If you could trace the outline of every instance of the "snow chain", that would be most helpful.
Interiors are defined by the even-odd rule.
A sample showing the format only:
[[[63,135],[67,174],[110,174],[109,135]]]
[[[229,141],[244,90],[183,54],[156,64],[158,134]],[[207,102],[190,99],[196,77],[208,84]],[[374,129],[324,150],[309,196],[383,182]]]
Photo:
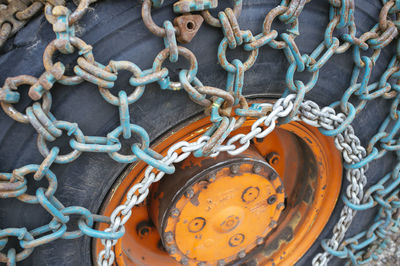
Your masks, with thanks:
[[[132,214],[132,208],[146,199],[151,184],[158,181],[166,174],[174,174],[175,168],[173,164],[184,160],[192,153],[196,156],[217,156],[221,151],[236,155],[247,149],[252,138],[263,138],[273,131],[276,125],[298,120],[319,128],[322,133],[335,138],[335,145],[342,153],[348,185],[341,198],[345,204],[330,239],[321,241],[325,252],[315,255],[313,265],[325,265],[332,256],[347,258],[352,264],[363,264],[377,259],[380,251],[385,247],[388,234],[398,230],[400,201],[398,194],[400,187],[400,162],[374,185],[365,190],[367,179],[365,175],[369,163],[392,151],[400,161],[399,119],[400,87],[400,44],[398,36],[400,0],[383,1],[378,23],[369,31],[356,36],[353,0],[330,0],[329,20],[322,42],[309,54],[301,54],[294,39],[299,35],[298,17],[309,0],[285,0],[266,14],[261,34],[254,35],[248,30],[241,30],[237,21],[242,7],[242,0],[235,0],[232,7],[220,12],[215,19],[208,10],[217,7],[216,0],[179,0],[174,5],[174,11],[180,15],[172,21],[165,21],[162,27],[155,24],[151,16],[151,9],[161,7],[163,0],[144,0],[142,4],[142,21],[152,33],[163,38],[165,49],[158,53],[151,68],[143,70],[130,61],[111,61],[106,65],[96,62],[91,47],[75,35],[75,26],[93,1],[81,0],[76,10],[72,12],[64,5],[64,1],[44,0],[32,7],[25,3],[25,8],[32,8],[31,13],[44,4],[46,18],[52,25],[57,38],[49,43],[44,52],[43,61],[45,72],[38,78],[26,75],[7,78],[0,92],[0,102],[5,113],[18,122],[32,125],[38,133],[37,146],[44,159],[40,165],[32,164],[15,169],[9,173],[0,173],[0,198],[15,198],[28,204],[39,204],[53,216],[50,223],[29,231],[25,228],[7,228],[0,231],[0,262],[13,265],[29,256],[35,247],[60,239],[75,239],[85,235],[101,239],[105,247],[98,256],[98,265],[112,265],[114,258],[112,247],[125,232],[124,225]],[[84,152],[103,152],[119,163],[147,162],[145,178],[129,190],[124,204],[117,207],[109,217],[94,214],[80,205],[65,207],[54,195],[57,188],[57,177],[50,169],[52,165],[70,163],[78,158]],[[158,83],[162,90],[185,90],[193,101],[203,106],[214,126],[194,143],[182,142],[174,144],[164,156],[151,150],[149,134],[140,126],[130,122],[129,106],[137,101],[150,83]],[[51,90],[56,82],[72,86],[85,81],[96,84],[104,100],[119,108],[120,125],[105,136],[85,136],[76,123],[56,119],[51,112]],[[244,73],[251,68],[257,59],[259,48],[267,45],[283,51],[288,61],[285,94],[274,104],[255,104],[250,107],[242,94]],[[196,76],[198,68],[196,57],[191,51],[177,44],[190,42],[203,21],[212,26],[221,28],[224,35],[218,49],[218,62],[228,72],[226,89],[205,86]],[[351,81],[341,100],[321,109],[315,102],[305,100],[306,93],[316,85],[319,71],[332,56],[345,52],[353,49],[354,66]],[[391,111],[365,150],[350,125],[368,102],[378,98],[384,98],[392,101]],[[378,215],[369,229],[351,237],[345,234],[357,212],[375,207],[379,208]],[[392,42],[396,42],[393,58],[378,81],[370,83],[370,76],[382,50]],[[122,89],[116,97],[109,91],[114,85],[119,69],[132,72],[129,82],[135,89],[129,96]],[[57,52],[72,54],[77,49],[79,53],[73,76],[66,76],[63,62],[53,62],[53,55]],[[170,81],[168,69],[162,65],[166,59],[175,62],[182,56],[189,61],[190,67],[179,72],[179,81]],[[30,85],[29,95],[34,102],[23,114],[12,106],[20,100],[18,88],[23,85]],[[70,138],[71,153],[64,154],[55,146],[49,149],[47,145],[61,136],[65,130]],[[50,186],[37,189],[35,195],[28,194],[26,176],[31,173],[36,181],[46,178]],[[229,63],[225,51],[241,46],[250,53],[246,61],[235,59]],[[118,138],[131,139],[133,134],[141,140],[131,145],[132,155],[119,154],[122,145]],[[232,131],[240,127],[249,116],[258,118],[247,134],[229,135]],[[5,22],[0,30],[0,44],[12,34],[11,22]],[[18,254],[14,248],[1,252],[11,237],[17,237],[22,250]],[[70,215],[80,215],[77,231],[66,231]],[[276,18],[289,26],[285,33],[279,33],[270,27]],[[294,80],[295,73],[305,71],[312,73],[310,81]],[[109,227],[102,232],[93,228],[95,223],[108,223]],[[333,35],[337,28],[345,31],[340,40]],[[231,114],[234,105],[240,105],[234,118]],[[371,51],[372,56],[360,56],[361,51]],[[189,22],[193,23],[190,33],[185,27]]]

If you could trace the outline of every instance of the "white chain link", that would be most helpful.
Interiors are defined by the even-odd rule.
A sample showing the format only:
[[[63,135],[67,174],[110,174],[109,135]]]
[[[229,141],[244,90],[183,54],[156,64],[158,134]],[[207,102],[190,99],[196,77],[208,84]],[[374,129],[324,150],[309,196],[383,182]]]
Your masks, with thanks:
[[[324,107],[321,111],[317,104],[311,101],[307,101],[301,104],[299,112],[299,119],[313,126],[331,130],[336,128],[345,121],[346,117],[343,113],[335,114],[334,110],[329,107]],[[348,126],[343,132],[335,136],[335,146],[342,154],[343,159],[348,164],[354,164],[362,160],[366,155],[366,151],[355,134],[352,126]],[[346,195],[351,203],[359,205],[364,196],[364,187],[367,183],[367,179],[365,173],[367,169],[367,165],[357,169],[345,169],[345,175],[349,183],[346,189]],[[334,227],[332,237],[326,243],[328,248],[335,250],[339,250],[342,241],[356,213],[356,211],[345,205],[341,211],[339,220]],[[326,265],[333,256],[326,251],[316,255],[312,261],[312,265]]]
[[[249,133],[245,134],[237,134],[226,141],[226,145],[221,145],[217,147],[211,157],[215,157],[221,152],[227,152],[232,155],[236,155],[246,150],[250,144],[250,140],[254,138],[264,138],[274,130],[278,119],[287,117],[293,109],[296,96],[294,93],[276,101],[272,106],[272,111],[267,115],[254,122]],[[104,231],[113,232],[118,232],[124,229],[124,225],[132,214],[132,208],[144,201],[148,194],[150,185],[155,182],[157,182],[166,174],[158,170],[157,174],[153,172],[154,168],[152,166],[148,166],[145,171],[145,176],[141,183],[136,184],[131,188],[127,194],[125,203],[115,208],[111,215],[111,225]],[[303,121],[308,124],[315,127],[320,127],[327,130],[333,130],[346,120],[346,115],[339,113],[338,114],[330,107],[319,108],[318,104],[311,101],[306,101],[301,104],[298,114],[295,119]],[[343,132],[335,137],[335,144],[338,150],[342,153],[344,161],[349,164],[356,163],[366,156],[366,152],[350,125]],[[177,143],[170,147],[166,156],[161,160],[165,163],[169,165],[183,161],[193,152],[203,147],[208,142],[209,136],[202,136],[196,142],[190,143],[183,141]],[[364,187],[367,181],[365,174],[367,167],[357,169],[346,169],[345,174],[349,184],[346,190],[346,194],[349,200],[355,204],[359,204],[363,198],[363,193]],[[356,212],[352,209],[345,205],[341,211],[340,218],[333,230],[333,235],[327,242],[328,247],[334,250],[338,250],[347,230],[351,223]],[[98,264],[104,266],[112,265],[115,257],[112,247],[116,244],[117,240],[101,240],[105,248],[98,254]],[[313,265],[326,265],[331,256],[327,251],[316,255],[313,260]],[[264,130],[261,125],[266,128]],[[177,150],[181,150],[180,154]]]

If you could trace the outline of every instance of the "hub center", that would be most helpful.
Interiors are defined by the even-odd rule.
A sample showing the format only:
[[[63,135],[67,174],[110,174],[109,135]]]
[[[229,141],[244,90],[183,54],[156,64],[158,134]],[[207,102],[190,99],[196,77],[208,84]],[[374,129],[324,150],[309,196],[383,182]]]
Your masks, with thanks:
[[[261,157],[254,149],[250,149],[238,157],[229,157],[225,154],[214,158],[191,158],[172,176],[168,178],[168,182],[161,182],[150,206],[158,206],[157,210],[153,212],[153,218],[162,238],[163,243],[167,250],[177,261],[187,265],[224,264],[244,257],[255,247],[264,242],[264,238],[277,224],[278,219],[284,207],[284,192],[282,183],[278,175]]]

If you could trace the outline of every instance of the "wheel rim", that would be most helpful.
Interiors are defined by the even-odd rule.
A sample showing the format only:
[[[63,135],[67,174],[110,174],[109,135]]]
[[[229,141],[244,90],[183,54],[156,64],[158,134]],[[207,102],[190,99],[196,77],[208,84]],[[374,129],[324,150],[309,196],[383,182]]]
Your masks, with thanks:
[[[240,261],[263,265],[268,264],[293,264],[306,253],[322,231],[334,208],[340,191],[342,174],[341,156],[335,147],[333,139],[322,135],[317,129],[300,122],[292,122],[280,126],[264,139],[253,141],[250,151],[233,158],[221,155],[213,159],[222,164],[218,172],[212,165],[203,162],[208,159],[190,157],[178,166],[173,176],[178,180],[184,180],[169,189],[170,196],[164,198],[169,176],[164,177],[163,181],[152,185],[149,196],[144,203],[134,207],[132,216],[125,226],[126,232],[123,238],[115,245],[116,265],[223,265]],[[266,181],[265,185],[269,186],[269,192],[261,195],[266,201],[272,195],[277,196],[269,208],[265,208],[262,215],[266,218],[263,223],[248,219],[249,215],[243,215],[244,206],[232,203],[213,215],[193,217],[193,204],[187,204],[190,200],[188,188],[192,189],[194,194],[199,194],[209,199],[213,195],[212,190],[199,192],[199,183],[206,181],[219,189],[236,187],[240,190],[240,185],[226,182],[226,172],[239,170],[254,174],[255,160],[263,166],[263,171],[260,176],[267,175],[269,166],[277,177],[274,182]],[[103,203],[102,214],[110,215],[117,206],[124,203],[129,188],[142,179],[147,165],[141,162],[130,166],[119,178]],[[154,144],[152,148],[163,155],[171,145],[180,141],[192,142],[201,137],[211,124],[208,117],[191,121],[171,131]],[[229,217],[240,220],[239,225],[230,231],[220,227],[209,230],[190,232],[190,221],[202,217],[209,226],[215,215],[223,217],[222,221]],[[199,232],[213,240],[213,244],[203,248],[192,249],[193,245],[206,244],[195,240]],[[242,233],[250,240],[243,244],[232,247],[226,237],[230,240]],[[248,131],[255,119],[248,119],[234,134]],[[210,171],[217,171],[222,178],[217,182],[209,182]],[[94,257],[102,249],[100,240],[93,240]],[[244,159],[249,163],[249,157],[253,161],[249,165],[241,164],[237,170],[232,169],[232,165],[238,165],[237,160]],[[252,234],[254,227],[250,226],[251,222],[258,228],[268,224],[264,230],[259,229],[256,234]],[[189,166],[199,164],[206,164],[200,169]],[[254,176],[253,184],[263,182]],[[216,247],[220,248],[220,254],[213,252]],[[183,226],[182,220],[188,220],[189,224]],[[178,214],[173,214],[178,204]]]

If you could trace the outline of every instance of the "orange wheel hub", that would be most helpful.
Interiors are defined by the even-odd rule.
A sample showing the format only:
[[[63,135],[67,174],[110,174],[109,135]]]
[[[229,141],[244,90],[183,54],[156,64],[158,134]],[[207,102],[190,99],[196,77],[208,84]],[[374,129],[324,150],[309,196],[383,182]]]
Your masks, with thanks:
[[[317,129],[299,122],[292,122],[279,127],[264,139],[256,139],[248,150],[234,157],[223,153],[214,158],[196,158],[191,156],[181,163],[176,165],[176,172],[153,184],[148,198],[142,204],[134,207],[132,216],[125,226],[127,232],[114,248],[116,256],[116,265],[225,265],[233,263],[249,263],[249,265],[291,265],[304,255],[316,239],[329,219],[337,200],[340,191],[342,170],[340,154],[334,146],[333,139],[323,136]],[[129,188],[143,179],[146,163],[140,162],[129,167],[116,183],[103,205],[103,215],[110,215],[114,208],[123,203]],[[211,126],[208,117],[187,124],[159,140],[152,148],[164,155],[170,146],[180,141],[194,142]],[[248,119],[234,134],[248,132],[254,120]],[[94,257],[102,248],[100,241],[94,240]]]
[[[276,225],[284,206],[285,195],[282,183],[277,173],[259,154],[255,148],[251,148],[238,156],[232,157],[222,154],[215,158],[199,158],[189,157],[185,163],[181,164],[171,179],[167,178],[160,182],[157,190],[151,196],[150,206],[159,206],[151,216],[161,236],[162,241],[166,249],[173,258],[183,264],[224,264],[243,257],[255,247],[264,242],[264,238]]]

